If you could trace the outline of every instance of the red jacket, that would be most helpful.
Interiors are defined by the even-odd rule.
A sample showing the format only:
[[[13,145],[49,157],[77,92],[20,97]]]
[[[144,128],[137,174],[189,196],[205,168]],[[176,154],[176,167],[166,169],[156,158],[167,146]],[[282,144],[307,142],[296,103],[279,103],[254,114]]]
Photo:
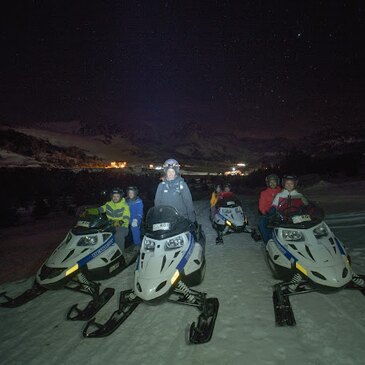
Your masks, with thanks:
[[[259,206],[259,210],[262,214],[266,214],[270,209],[272,205],[275,196],[281,191],[281,188],[282,187],[278,186],[274,189],[273,189],[269,187],[265,190],[260,193]]]

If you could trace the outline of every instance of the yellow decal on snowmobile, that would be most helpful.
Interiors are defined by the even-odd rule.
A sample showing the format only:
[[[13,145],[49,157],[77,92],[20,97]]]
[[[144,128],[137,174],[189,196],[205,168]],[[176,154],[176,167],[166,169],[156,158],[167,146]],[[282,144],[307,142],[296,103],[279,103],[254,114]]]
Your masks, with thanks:
[[[76,265],[75,265],[68,270],[66,272],[65,276],[67,276],[71,274],[77,270],[78,270],[79,266],[77,263]]]
[[[171,283],[171,285],[173,285],[175,281],[176,281],[179,276],[179,272],[180,271],[176,270],[170,281]]]
[[[297,262],[296,263],[296,268],[300,271],[307,276],[308,276],[308,274],[307,270],[303,267]]]

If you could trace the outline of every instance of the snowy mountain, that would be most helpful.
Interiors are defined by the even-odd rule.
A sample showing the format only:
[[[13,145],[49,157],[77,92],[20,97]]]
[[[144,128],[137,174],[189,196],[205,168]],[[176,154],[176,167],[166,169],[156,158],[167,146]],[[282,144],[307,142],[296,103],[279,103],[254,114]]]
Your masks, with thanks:
[[[358,129],[354,131],[323,129],[309,136],[294,140],[283,138],[261,139],[248,137],[242,133],[210,129],[197,122],[185,123],[176,128],[168,130],[160,130],[148,124],[134,125],[97,124],[93,125],[78,121],[58,122],[37,124],[31,127],[18,126],[14,127],[0,127],[0,146],[3,150],[0,165],[6,165],[5,153],[16,153],[21,156],[32,157],[41,164],[48,164],[64,166],[73,165],[68,159],[74,159],[77,154],[82,163],[87,160],[109,162],[114,160],[140,164],[159,163],[169,156],[173,156],[186,164],[212,166],[225,165],[243,161],[251,166],[255,166],[277,163],[291,151],[298,150],[310,156],[340,155],[346,153],[353,153],[361,156],[365,148],[365,128],[360,125]],[[22,147],[15,147],[16,143],[11,146],[5,142],[10,134],[14,138],[14,132],[18,133],[17,138],[21,140]],[[62,156],[56,159],[38,155],[40,148],[46,155],[55,152],[64,156],[67,162],[62,162]],[[75,165],[80,164],[75,160]]]

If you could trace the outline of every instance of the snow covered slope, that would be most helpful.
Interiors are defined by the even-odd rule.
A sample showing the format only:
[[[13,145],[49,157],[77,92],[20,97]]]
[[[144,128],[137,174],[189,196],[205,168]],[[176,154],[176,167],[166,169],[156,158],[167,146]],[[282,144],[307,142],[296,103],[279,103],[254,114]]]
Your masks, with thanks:
[[[208,221],[209,201],[195,201],[196,210],[207,236],[206,258],[207,268],[205,281],[197,288],[219,298],[220,308],[212,341],[203,345],[187,345],[185,341],[185,331],[190,323],[197,318],[198,312],[193,308],[166,303],[158,306],[140,305],[127,321],[111,336],[101,339],[85,339],[80,336],[84,324],[64,320],[68,307],[77,302],[83,305],[88,300],[85,296],[65,290],[47,292],[35,300],[17,309],[0,309],[0,342],[1,364],[68,364],[72,363],[144,365],[205,364],[264,364],[268,365],[303,364],[333,365],[340,364],[363,365],[365,354],[364,340],[365,328],[364,296],[357,292],[343,291],[329,295],[314,293],[292,297],[291,302],[296,315],[297,326],[292,328],[275,328],[270,287],[275,283],[265,262],[262,244],[254,242],[249,235],[243,233],[226,236],[224,245],[215,246],[215,234]],[[360,240],[365,234],[364,228],[347,228],[336,229],[340,238],[345,238],[357,269],[365,268],[365,248]],[[119,290],[131,288],[133,283],[133,266],[116,277],[103,282],[103,286],[111,286]],[[30,286],[32,282],[31,278],[23,281],[0,285],[0,292],[6,290],[12,294],[17,294]],[[115,295],[96,317],[103,322],[117,306],[118,295]],[[251,206],[257,203],[247,197],[243,200]]]

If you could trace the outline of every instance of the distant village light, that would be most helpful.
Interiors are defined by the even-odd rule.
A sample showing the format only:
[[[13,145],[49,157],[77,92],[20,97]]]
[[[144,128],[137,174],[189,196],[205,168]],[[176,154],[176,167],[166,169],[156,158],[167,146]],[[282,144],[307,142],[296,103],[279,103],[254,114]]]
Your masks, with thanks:
[[[237,163],[237,166],[241,167],[245,167],[247,165],[245,163],[239,162],[241,163]]]
[[[104,168],[121,168],[121,169],[126,167],[127,163],[127,162],[123,161],[125,162],[121,162],[112,161],[109,165]]]

